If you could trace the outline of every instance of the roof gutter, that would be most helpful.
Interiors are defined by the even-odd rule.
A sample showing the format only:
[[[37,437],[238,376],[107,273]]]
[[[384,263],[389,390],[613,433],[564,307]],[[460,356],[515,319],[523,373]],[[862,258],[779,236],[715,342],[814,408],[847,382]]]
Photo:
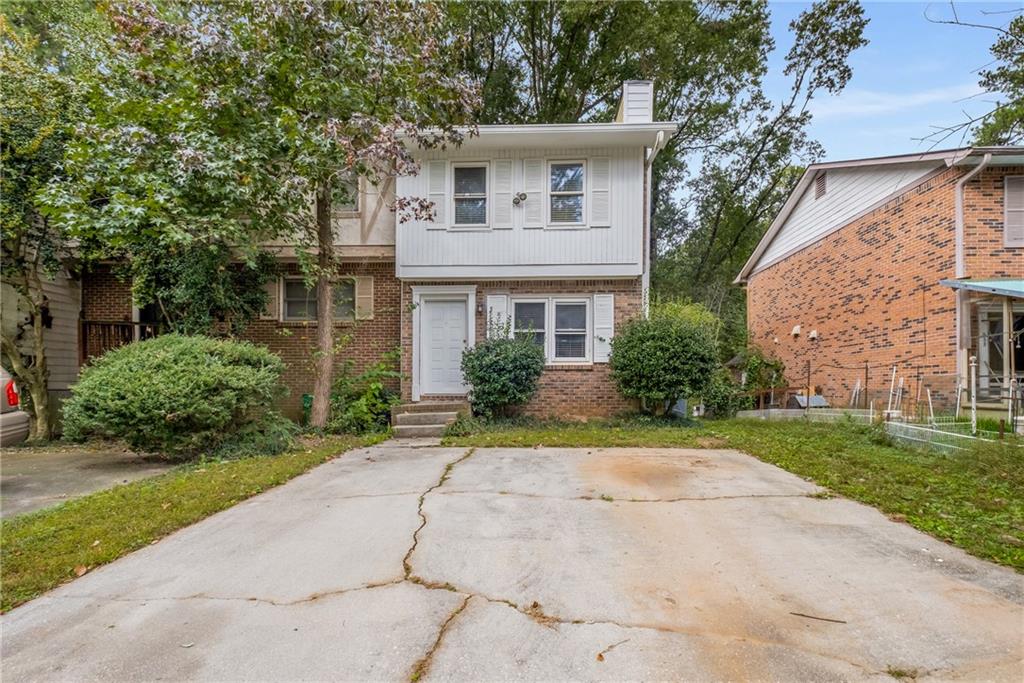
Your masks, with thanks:
[[[992,152],[984,153],[983,160],[957,182],[955,188],[955,277],[959,279],[966,277],[964,226],[964,188],[967,182],[984,169],[990,162],[992,158]]]

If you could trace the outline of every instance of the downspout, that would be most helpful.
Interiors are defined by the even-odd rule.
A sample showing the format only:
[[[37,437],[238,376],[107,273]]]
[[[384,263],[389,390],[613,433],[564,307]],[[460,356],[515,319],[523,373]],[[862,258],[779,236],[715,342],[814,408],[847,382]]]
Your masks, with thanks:
[[[965,258],[964,193],[966,183],[983,170],[991,162],[992,153],[986,153],[979,164],[957,181],[955,188],[955,279],[962,279],[967,276]],[[967,365],[967,356],[970,345],[969,325],[965,325],[969,317],[968,303],[969,297],[966,291],[962,289],[956,289],[956,327],[958,338],[958,345],[956,357],[957,374],[961,382],[965,381],[965,372]]]
[[[647,316],[649,309],[649,298],[651,275],[651,258],[650,245],[652,193],[652,168],[654,159],[667,143],[667,139],[663,131],[659,131],[650,152],[646,155],[644,169],[644,210],[643,241],[644,245],[642,271],[642,306],[643,316]]]

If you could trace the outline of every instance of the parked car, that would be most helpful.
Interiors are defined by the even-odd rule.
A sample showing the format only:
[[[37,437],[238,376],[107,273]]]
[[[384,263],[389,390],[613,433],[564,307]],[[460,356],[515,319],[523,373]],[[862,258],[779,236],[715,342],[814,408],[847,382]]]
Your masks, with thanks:
[[[20,443],[28,437],[30,421],[29,415],[19,408],[20,398],[14,380],[6,370],[0,368],[0,410],[0,446],[6,447]]]

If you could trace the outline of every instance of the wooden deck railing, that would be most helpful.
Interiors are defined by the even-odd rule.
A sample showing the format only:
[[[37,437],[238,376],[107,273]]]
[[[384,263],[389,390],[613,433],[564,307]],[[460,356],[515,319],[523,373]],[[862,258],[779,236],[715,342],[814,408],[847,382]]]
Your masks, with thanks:
[[[160,323],[146,323],[123,321],[110,321],[80,320],[80,329],[79,360],[81,365],[93,357],[102,355],[108,351],[134,341],[147,339],[158,335],[164,331],[164,325]]]

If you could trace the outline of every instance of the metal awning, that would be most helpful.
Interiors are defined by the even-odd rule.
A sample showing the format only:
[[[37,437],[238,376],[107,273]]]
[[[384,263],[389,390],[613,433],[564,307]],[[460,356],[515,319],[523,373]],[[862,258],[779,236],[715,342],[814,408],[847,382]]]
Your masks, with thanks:
[[[988,280],[972,279],[959,280],[946,279],[940,280],[940,284],[948,287],[981,293],[1024,299],[1024,279],[992,279]]]

